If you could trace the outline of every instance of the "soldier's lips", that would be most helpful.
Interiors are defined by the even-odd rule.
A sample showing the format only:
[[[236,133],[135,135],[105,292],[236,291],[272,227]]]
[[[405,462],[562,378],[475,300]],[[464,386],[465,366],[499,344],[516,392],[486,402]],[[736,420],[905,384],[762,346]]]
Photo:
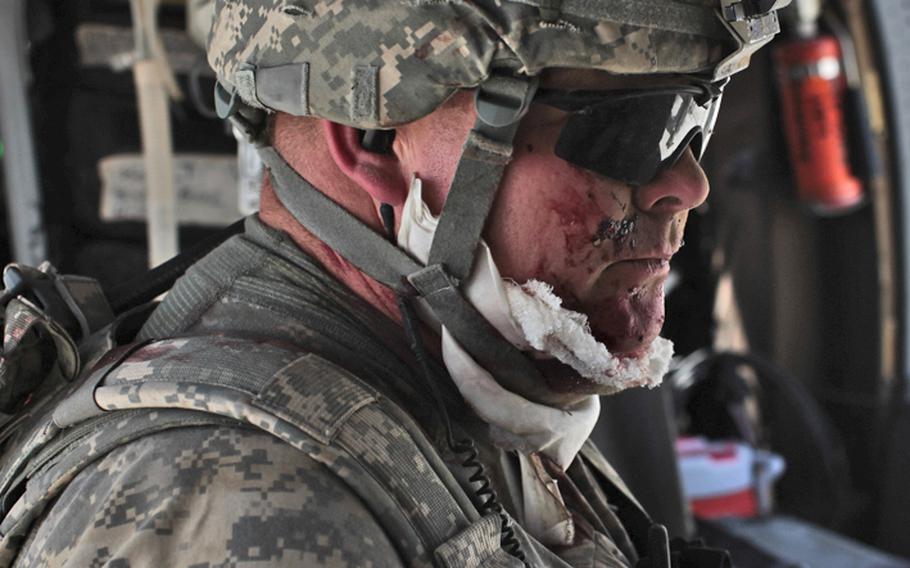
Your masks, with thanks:
[[[612,264],[603,271],[592,288],[593,292],[577,309],[589,317],[592,335],[615,355],[623,357],[636,357],[646,350],[653,339],[659,335],[664,319],[664,302],[663,287],[670,270],[669,259],[660,258],[633,259]]]
[[[604,273],[629,283],[643,283],[657,277],[664,277],[669,274],[670,266],[669,258],[661,257],[654,257],[650,258],[640,258],[618,261],[611,264],[605,268]]]

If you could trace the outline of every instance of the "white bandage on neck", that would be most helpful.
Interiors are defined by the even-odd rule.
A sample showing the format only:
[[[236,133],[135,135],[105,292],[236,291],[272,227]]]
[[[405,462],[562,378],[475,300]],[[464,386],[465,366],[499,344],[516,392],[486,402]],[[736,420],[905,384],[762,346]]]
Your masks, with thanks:
[[[505,389],[462,348],[443,326],[440,330],[444,363],[466,402],[491,426],[497,443],[506,449],[514,449],[520,452],[527,529],[545,544],[571,545],[574,533],[572,521],[556,486],[540,467],[533,467],[532,453],[541,453],[566,470],[590,434],[599,416],[600,405],[598,396],[588,396],[569,408],[560,409],[536,403]],[[481,241],[471,276],[462,284],[465,296],[502,336],[520,350],[532,353],[535,358],[554,357],[580,374],[614,392],[635,386],[655,386],[659,384],[672,356],[672,343],[659,337],[642,358],[616,358],[592,336],[586,315],[564,309],[548,284],[533,280],[521,285],[501,277],[488,246]],[[437,222],[422,200],[420,179],[414,177],[403,211],[398,236],[399,245],[422,262],[427,261]],[[426,309],[421,314],[433,325],[440,326]]]

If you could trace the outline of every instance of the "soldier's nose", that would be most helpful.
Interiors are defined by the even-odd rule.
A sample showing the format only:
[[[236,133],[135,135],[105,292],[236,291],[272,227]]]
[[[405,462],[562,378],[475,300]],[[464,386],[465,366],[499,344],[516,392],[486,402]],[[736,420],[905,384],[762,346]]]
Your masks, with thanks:
[[[636,206],[641,212],[660,214],[671,214],[681,211],[695,208],[705,201],[709,192],[709,184],[703,171],[691,152],[688,148],[678,162],[671,168],[660,172],[656,178],[647,184],[636,188],[633,192],[633,199]]]

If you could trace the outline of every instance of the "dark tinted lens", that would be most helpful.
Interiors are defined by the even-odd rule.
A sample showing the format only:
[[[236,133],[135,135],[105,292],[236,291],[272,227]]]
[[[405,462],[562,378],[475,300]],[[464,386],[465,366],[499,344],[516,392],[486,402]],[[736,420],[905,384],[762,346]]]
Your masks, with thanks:
[[[593,105],[571,115],[561,133],[556,146],[556,155],[577,166],[594,171],[616,180],[636,185],[642,185],[652,180],[661,168],[660,143],[670,118],[676,94],[665,94],[606,101]]]
[[[539,89],[535,101],[558,108],[570,114],[557,142],[555,154],[572,164],[633,185],[643,185],[651,181],[661,170],[673,167],[691,143],[698,159],[711,136],[721,101],[724,82],[709,85],[701,83],[648,90],[600,91]]]
[[[673,96],[650,96],[631,99],[604,102],[571,115],[562,131],[556,147],[556,155],[577,166],[594,171],[623,182],[639,185],[646,183],[654,177],[660,165],[659,144],[672,108]]]

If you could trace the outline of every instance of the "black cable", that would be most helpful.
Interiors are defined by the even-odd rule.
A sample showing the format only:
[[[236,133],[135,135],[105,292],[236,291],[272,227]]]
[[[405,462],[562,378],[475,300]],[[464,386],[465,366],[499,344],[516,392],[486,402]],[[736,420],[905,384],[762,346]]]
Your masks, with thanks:
[[[456,440],[454,436],[451,421],[439,387],[434,380],[429,362],[429,356],[421,338],[417,324],[418,320],[411,299],[401,293],[397,295],[398,306],[401,313],[406,336],[410,349],[414,354],[431,395],[437,407],[445,429],[447,445],[452,452],[461,457],[460,465],[469,470],[468,482],[480,485],[473,491],[480,502],[479,511],[483,516],[494,512],[500,517],[501,525],[500,544],[505,551],[525,564],[526,557],[517,538],[509,516],[500,502],[484,465],[479,459],[479,454],[475,442],[466,436]],[[383,203],[379,209],[390,243],[397,245],[394,227],[394,211],[391,205]]]

